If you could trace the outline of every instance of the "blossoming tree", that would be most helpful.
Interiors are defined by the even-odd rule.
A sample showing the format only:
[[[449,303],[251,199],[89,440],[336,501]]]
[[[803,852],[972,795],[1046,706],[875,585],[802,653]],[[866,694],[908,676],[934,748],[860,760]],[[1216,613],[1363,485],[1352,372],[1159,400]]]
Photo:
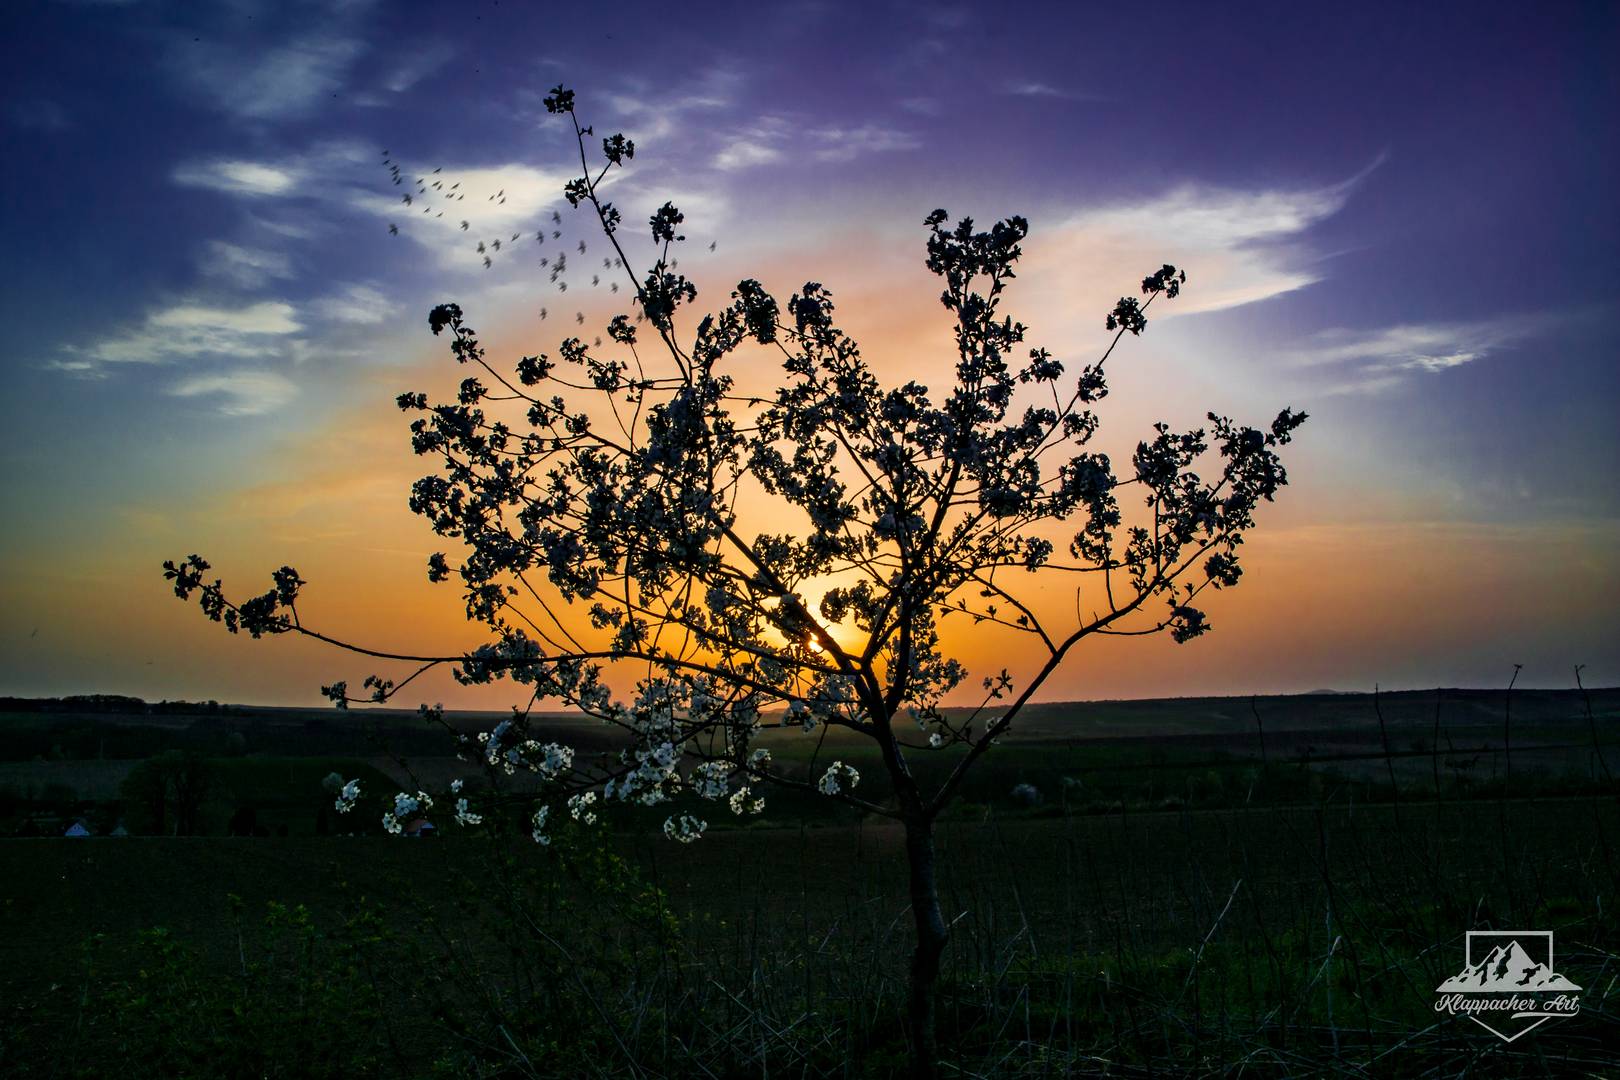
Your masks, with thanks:
[[[917,1075],[935,1075],[934,989],[947,936],[936,885],[933,825],[969,775],[1078,644],[1092,636],[1167,633],[1181,643],[1208,631],[1200,595],[1238,583],[1240,547],[1259,506],[1287,482],[1277,452],[1306,416],[1286,409],[1262,429],[1210,415],[1208,427],[1182,432],[1157,424],[1122,471],[1092,446],[1108,357],[1123,337],[1142,333],[1150,305],[1176,297],[1187,277],[1167,264],[1107,313],[1108,351],[1075,372],[1045,349],[1025,346],[1025,328],[1000,310],[1028,225],[1015,216],[982,231],[939,210],[927,215],[927,268],[940,277],[956,344],[948,386],[887,385],[836,323],[829,290],[810,282],[783,307],[755,280],[740,281],[726,306],[682,331],[677,316],[697,295],[674,261],[684,216],[667,202],[649,220],[657,258],[641,277],[621,246],[622,214],[602,193],[604,178],[633,159],[634,144],[619,134],[602,140],[600,160],[568,90],[557,87],[545,105],[574,126],[581,172],[563,191],[571,206],[592,213],[633,286],[634,312],[611,319],[606,350],[570,337],[555,356],[523,356],[509,376],[492,363],[458,305],[435,307],[429,325],[471,373],[451,403],[403,393],[416,453],[438,463],[411,491],[411,508],[466,549],[457,564],[433,554],[428,577],[462,583],[468,615],[489,627],[491,641],[468,654],[411,657],[334,640],[302,622],[297,604],[302,578],[283,567],[266,594],[233,603],[199,556],[164,564],[175,590],[233,633],[309,635],[368,656],[416,666],[400,683],[374,674],[358,698],[341,682],[322,690],[337,703],[391,700],[420,672],[446,665],[463,684],[508,679],[526,687],[527,703],[477,742],[484,764],[500,772],[530,771],[545,781],[529,819],[537,842],[558,811],[583,821],[615,803],[663,804],[698,796],[742,817],[759,813],[771,785],[804,789],[903,825],[914,931],[908,1027]],[[940,630],[947,615],[999,628],[1029,640],[1038,660],[1029,674],[991,673],[978,708],[946,711],[940,703],[969,676]],[[884,774],[875,782],[841,761],[808,777],[773,764],[758,735],[777,712],[806,732],[827,724],[872,740]],[[541,702],[555,702],[624,729],[623,752],[597,765],[531,736],[529,712]],[[1033,596],[1055,582],[1086,583],[1100,610],[1056,627]],[[763,347],[781,362],[774,394],[747,396],[736,385],[736,354]],[[944,782],[925,786],[913,772],[918,754],[951,754]],[[683,809],[663,825],[674,840],[695,840],[706,821]],[[433,797],[400,792],[384,817],[395,825]],[[480,821],[458,784],[451,794],[463,825]],[[764,505],[775,532],[745,530]],[[360,798],[353,782],[337,796],[342,810]]]

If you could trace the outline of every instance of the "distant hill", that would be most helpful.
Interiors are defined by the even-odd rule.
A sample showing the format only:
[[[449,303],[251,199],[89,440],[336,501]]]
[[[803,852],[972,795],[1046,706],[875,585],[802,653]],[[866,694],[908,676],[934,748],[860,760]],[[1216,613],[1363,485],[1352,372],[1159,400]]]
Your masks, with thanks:
[[[1388,740],[1392,750],[1410,750],[1438,743],[1443,750],[1470,753],[1500,739],[1507,699],[1504,689],[1445,688],[1372,694],[1327,690],[1304,694],[1245,697],[1200,697],[1030,703],[1006,736],[1013,741],[1216,740],[1259,740],[1315,758],[1334,751],[1335,743]],[[166,733],[138,741],[173,748],[206,749],[229,732],[240,732],[253,750],[286,753],[354,753],[383,742],[404,754],[447,754],[444,729],[423,722],[415,709],[252,706],[217,702],[149,701],[125,695],[92,694],[53,698],[0,698],[0,721],[11,744],[0,755],[15,761],[48,755],[58,742],[75,757],[146,756],[134,745],[115,751],[114,737],[133,741],[135,729]],[[1511,732],[1558,743],[1587,743],[1594,722],[1606,741],[1620,717],[1620,687],[1587,691],[1516,689],[1511,696]],[[555,710],[532,713],[536,728],[584,746],[606,747],[622,738],[618,729],[577,713]],[[506,710],[445,712],[447,725],[466,734],[484,730],[511,714]],[[952,707],[944,710],[955,722],[965,722],[976,710]],[[979,730],[998,713],[989,708],[976,720]],[[766,713],[767,727],[782,718],[781,710]]]

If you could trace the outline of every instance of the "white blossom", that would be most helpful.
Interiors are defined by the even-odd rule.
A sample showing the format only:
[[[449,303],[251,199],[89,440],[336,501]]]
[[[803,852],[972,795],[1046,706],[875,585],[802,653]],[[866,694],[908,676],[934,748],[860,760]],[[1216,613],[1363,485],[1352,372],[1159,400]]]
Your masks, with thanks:
[[[700,839],[707,826],[707,822],[684,813],[678,817],[667,818],[662,830],[667,838],[683,843],[690,843]]]
[[[360,796],[360,785],[358,780],[348,780],[342,787],[335,802],[335,808],[340,813],[348,813],[353,809]]]
[[[731,770],[728,763],[721,761],[708,761],[701,764],[693,771],[690,782],[693,791],[701,798],[715,801],[728,796]]]
[[[455,819],[458,824],[465,826],[474,826],[480,824],[483,819],[482,815],[469,811],[469,799],[462,797],[457,800]]]
[[[597,815],[588,809],[597,799],[596,792],[585,792],[568,797],[567,804],[572,819],[588,825],[596,823]]]
[[[858,784],[859,776],[857,769],[835,760],[818,782],[818,788],[823,794],[832,795],[840,793],[845,785],[852,789]]]
[[[728,800],[728,804],[732,812],[739,816],[746,814],[760,814],[764,808],[764,799],[759,797],[750,797],[752,793],[750,786],[744,785],[732,794]]]

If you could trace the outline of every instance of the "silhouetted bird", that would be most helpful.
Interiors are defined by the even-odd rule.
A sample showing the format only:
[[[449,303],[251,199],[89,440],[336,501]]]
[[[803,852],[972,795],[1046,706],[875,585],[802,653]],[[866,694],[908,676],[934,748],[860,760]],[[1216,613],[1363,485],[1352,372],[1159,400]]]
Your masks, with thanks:
[[[389,227],[389,234],[397,236],[399,232],[397,224],[390,223]]]

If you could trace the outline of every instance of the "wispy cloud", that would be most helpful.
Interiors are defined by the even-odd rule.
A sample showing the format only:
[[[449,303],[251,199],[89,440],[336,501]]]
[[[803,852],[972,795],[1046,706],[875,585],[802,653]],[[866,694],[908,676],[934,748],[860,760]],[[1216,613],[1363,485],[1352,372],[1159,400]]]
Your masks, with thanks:
[[[617,114],[626,134],[640,142],[665,139],[675,134],[690,113],[720,110],[730,107],[740,95],[743,78],[736,70],[722,66],[709,69],[698,80],[666,92],[637,82],[606,96],[607,105]]]
[[[201,269],[205,276],[225,281],[240,288],[251,290],[261,287],[272,279],[285,279],[293,276],[289,256],[281,252],[214,240],[207,243],[199,260]]]
[[[254,199],[269,200],[302,196],[331,200],[340,197],[350,182],[359,181],[367,169],[375,169],[377,159],[372,144],[349,139],[327,139],[314,144],[306,150],[270,158],[221,157],[197,159],[181,162],[170,176],[180,186],[203,188]],[[286,235],[295,235],[286,228],[280,228]]]
[[[724,146],[714,160],[715,167],[725,171],[732,171],[772,163],[780,159],[782,155],[779,149],[765,142],[740,136]]]
[[[781,147],[793,130],[793,126],[784,117],[766,114],[732,135],[728,136],[721,149],[712,162],[715,167],[724,171],[732,171],[773,163],[781,159],[783,155]]]
[[[454,55],[454,49],[447,44],[437,43],[420,48],[389,71],[382,81],[383,88],[394,94],[404,93],[445,65]]]
[[[499,239],[505,244],[515,232],[531,249],[537,245],[532,231],[543,212],[561,202],[561,190],[572,174],[565,169],[547,170],[517,163],[478,167],[461,167],[448,162],[440,175],[456,177],[457,192],[466,198],[451,202],[440,196],[421,198],[413,190],[413,203],[404,205],[403,195],[383,194],[356,188],[347,193],[348,205],[373,217],[377,222],[397,225],[400,236],[432,250],[444,264],[464,268],[480,267],[483,255],[476,251],[478,243]]]
[[[1275,241],[1297,235],[1342,209],[1350,191],[1346,185],[1301,189],[1246,190],[1186,185],[1154,198],[1082,214],[1078,219],[1095,228],[1122,233],[1159,236],[1194,247],[1231,247]]]
[[[909,132],[876,124],[866,124],[855,128],[832,127],[820,129],[812,133],[812,137],[820,146],[813,155],[819,160],[829,162],[848,162],[865,154],[913,150],[923,145],[917,136]]]
[[[870,123],[853,128],[823,127],[806,131],[787,117],[766,114],[726,139],[711,164],[724,172],[776,163],[781,160],[810,158],[826,162],[847,162],[866,154],[917,149],[922,143],[914,134],[903,130]]]
[[[1340,211],[1353,190],[1355,180],[1323,187],[1244,189],[1187,184],[1153,197],[1077,211],[1054,230],[1035,234],[1029,245],[1031,265],[1047,275],[1049,286],[1070,297],[1118,295],[1122,268],[1138,275],[1166,261],[1187,269],[1190,287],[1164,315],[1182,315],[1229,308],[1273,298],[1306,287],[1320,279],[1319,261],[1306,238],[1311,228]],[[1099,291],[1098,281],[1109,283]]]
[[[65,356],[50,366],[59,370],[87,375],[103,364],[155,364],[204,356],[238,359],[262,358],[279,352],[279,340],[302,329],[294,308],[285,302],[267,301],[236,308],[216,307],[194,304],[179,304],[150,313],[141,326],[104,339],[86,347],[68,347]]]
[[[1005,95],[1075,101],[1092,101],[1103,100],[1102,96],[1086,92],[1062,88],[1046,82],[1031,80],[1017,80],[1006,83],[1001,90]]]
[[[237,417],[262,415],[274,411],[292,401],[298,394],[297,384],[277,373],[263,370],[241,370],[227,373],[190,376],[173,385],[168,392],[173,396],[185,398],[209,397],[218,399],[218,411],[223,415]]]
[[[1372,393],[1390,389],[1418,376],[1431,375],[1470,364],[1533,335],[1547,323],[1541,316],[1514,316],[1469,322],[1406,324],[1370,329],[1330,329],[1317,334],[1310,341],[1288,353],[1290,361],[1299,366],[1329,370],[1334,380],[1326,389],[1331,393]]]
[[[215,330],[238,334],[279,334],[294,333],[301,329],[291,305],[281,302],[261,302],[242,308],[233,309],[195,305],[178,305],[153,314],[148,318],[148,324],[155,327],[173,329],[179,332],[191,332],[199,330]]]
[[[217,159],[212,161],[183,163],[174,172],[173,179],[182,186],[207,188],[234,194],[253,196],[279,196],[291,193],[303,177],[301,171],[294,167],[234,159]]]
[[[267,48],[224,40],[210,41],[206,48],[198,48],[188,36],[171,50],[169,65],[172,72],[197,103],[249,120],[280,120],[304,116],[343,87],[350,67],[366,48],[357,37],[327,32],[317,32]]]
[[[315,307],[319,314],[331,321],[355,325],[373,325],[384,322],[397,311],[397,305],[378,289],[368,285],[354,284],[342,289],[336,294],[317,301]]]

